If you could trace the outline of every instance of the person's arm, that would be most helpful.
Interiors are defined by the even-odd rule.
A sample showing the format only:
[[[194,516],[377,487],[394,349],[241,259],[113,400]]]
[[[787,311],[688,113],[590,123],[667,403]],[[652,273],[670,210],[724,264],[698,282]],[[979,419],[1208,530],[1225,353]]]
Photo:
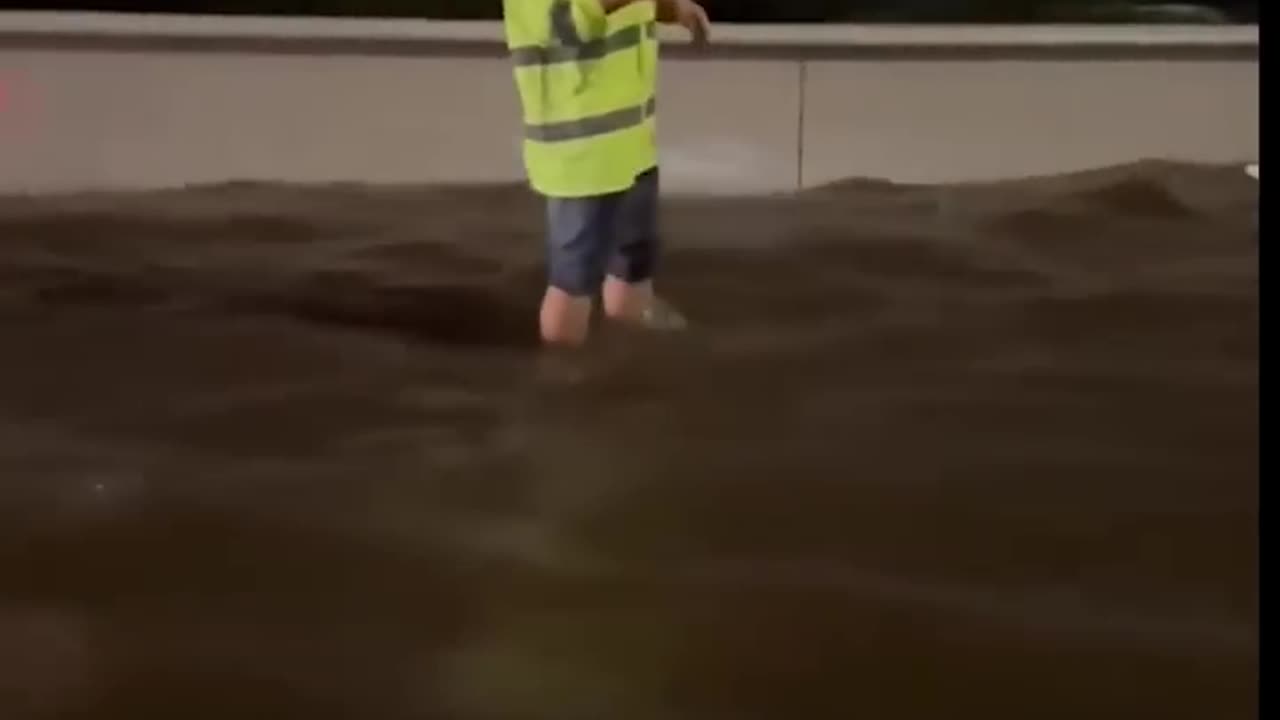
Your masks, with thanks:
[[[706,42],[710,36],[710,21],[704,9],[694,0],[655,0],[657,7],[657,15],[660,22],[680,25],[690,32],[696,44]],[[598,0],[607,14],[638,1],[639,0]]]

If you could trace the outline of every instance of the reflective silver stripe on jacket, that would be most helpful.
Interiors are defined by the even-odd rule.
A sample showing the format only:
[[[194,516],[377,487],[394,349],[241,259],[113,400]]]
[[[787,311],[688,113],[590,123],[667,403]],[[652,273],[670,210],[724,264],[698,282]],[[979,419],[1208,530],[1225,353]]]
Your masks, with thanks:
[[[650,98],[645,104],[571,121],[525,125],[525,135],[527,139],[542,142],[560,142],[585,138],[623,130],[639,125],[656,114],[656,98]]]
[[[573,31],[572,24],[568,29],[561,27],[562,22],[553,21],[553,30],[559,44],[548,46],[528,46],[513,48],[510,52],[514,63],[519,67],[542,66],[573,62],[582,62],[600,59],[610,54],[639,46],[645,39],[656,36],[656,24],[651,22],[646,24],[629,26],[600,39],[580,42],[575,33],[571,38],[561,36]],[[564,42],[570,39],[574,42]]]

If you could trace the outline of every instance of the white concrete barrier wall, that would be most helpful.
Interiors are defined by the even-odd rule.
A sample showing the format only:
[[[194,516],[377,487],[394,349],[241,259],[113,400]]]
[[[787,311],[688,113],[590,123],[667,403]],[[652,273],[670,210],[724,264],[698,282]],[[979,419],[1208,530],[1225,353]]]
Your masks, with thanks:
[[[810,66],[805,121],[805,184],[824,183],[853,174],[887,177],[903,182],[969,181],[1063,172],[1150,158],[1244,163],[1258,157],[1258,64],[1235,61],[1158,62],[1154,61],[1030,61],[991,62],[815,63]]]
[[[1240,163],[1256,159],[1259,140],[1257,28],[721,27],[716,49],[698,54],[671,41],[662,73],[660,128],[665,187],[670,191],[704,193],[778,192],[852,176],[915,182],[964,181],[1060,172],[1154,157]],[[473,23],[0,13],[0,193],[160,187],[231,180],[340,181],[409,183],[519,181],[522,177],[514,86],[495,23]]]

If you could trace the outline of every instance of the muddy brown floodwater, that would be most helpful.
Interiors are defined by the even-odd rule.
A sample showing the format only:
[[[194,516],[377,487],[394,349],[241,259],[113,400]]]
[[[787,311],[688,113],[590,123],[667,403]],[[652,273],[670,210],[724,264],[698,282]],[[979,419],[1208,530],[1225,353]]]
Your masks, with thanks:
[[[161,192],[0,199],[0,717],[26,719],[707,720],[894,718],[1246,719],[1255,715],[1257,686],[1258,352],[1257,186],[1241,169],[1146,163],[1056,178],[971,186],[911,187],[857,180],[786,197],[668,200],[665,287],[697,324],[683,337],[644,337],[606,329],[582,356],[583,380],[567,385],[540,371],[532,324],[540,287],[540,207],[520,188],[227,185]]]

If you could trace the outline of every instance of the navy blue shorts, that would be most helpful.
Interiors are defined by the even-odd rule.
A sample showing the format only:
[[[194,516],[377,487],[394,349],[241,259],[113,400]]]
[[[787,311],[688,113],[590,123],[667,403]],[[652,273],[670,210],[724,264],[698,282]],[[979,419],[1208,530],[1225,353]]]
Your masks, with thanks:
[[[606,195],[577,198],[547,198],[548,284],[574,296],[595,295],[606,274],[631,283],[649,280],[655,272],[659,251],[658,224],[658,200],[659,190],[658,169],[654,168],[638,176],[633,186],[627,190]]]

